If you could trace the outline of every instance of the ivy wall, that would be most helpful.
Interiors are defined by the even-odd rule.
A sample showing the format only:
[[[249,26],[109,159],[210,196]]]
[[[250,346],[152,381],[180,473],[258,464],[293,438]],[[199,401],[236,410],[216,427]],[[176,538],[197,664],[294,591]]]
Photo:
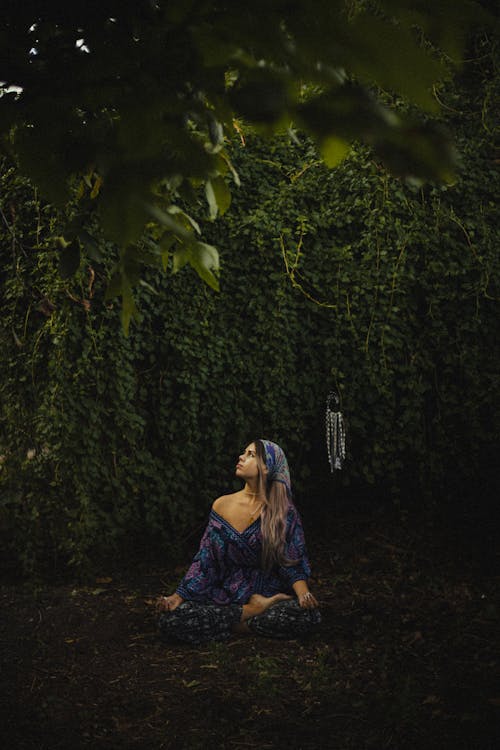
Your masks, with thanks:
[[[80,570],[111,555],[160,547],[173,557],[185,537],[203,521],[213,497],[233,489],[233,468],[239,450],[257,435],[280,441],[289,456],[299,504],[309,518],[336,497],[439,506],[451,501],[456,512],[488,506],[493,497],[499,417],[499,364],[497,355],[499,279],[497,201],[499,181],[489,102],[498,79],[482,66],[481,85],[464,77],[461,87],[441,91],[448,122],[463,158],[455,186],[419,186],[389,177],[366,149],[356,147],[337,170],[325,169],[311,144],[300,135],[265,141],[250,133],[235,136],[231,155],[243,181],[226,216],[205,228],[205,237],[218,246],[222,259],[221,294],[213,293],[187,268],[175,275],[148,270],[138,294],[142,319],[125,338],[120,329],[119,301],[105,302],[104,294],[109,268],[99,260],[99,246],[71,280],[62,281],[57,273],[58,255],[50,240],[62,219],[5,162],[1,182],[1,251],[2,325],[0,331],[0,529],[7,558],[29,571],[59,568],[69,562]],[[324,441],[325,400],[331,388],[339,391],[348,428],[348,457],[343,471],[331,479]]]

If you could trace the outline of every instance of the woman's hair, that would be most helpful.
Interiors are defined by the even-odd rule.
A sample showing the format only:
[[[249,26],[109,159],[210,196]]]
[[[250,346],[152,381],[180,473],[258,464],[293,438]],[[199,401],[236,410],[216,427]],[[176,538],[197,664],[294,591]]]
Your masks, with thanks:
[[[266,499],[261,515],[262,549],[262,565],[265,570],[269,570],[275,565],[291,565],[296,564],[298,560],[289,560],[284,553],[288,510],[291,502],[285,484],[280,481],[267,480],[264,470],[266,466],[266,455],[264,446],[261,440],[254,440],[258,460],[258,492],[265,495]]]

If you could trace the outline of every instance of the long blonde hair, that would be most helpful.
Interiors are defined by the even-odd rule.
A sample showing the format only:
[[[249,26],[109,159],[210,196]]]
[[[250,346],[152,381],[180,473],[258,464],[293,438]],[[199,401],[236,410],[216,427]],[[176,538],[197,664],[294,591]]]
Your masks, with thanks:
[[[266,459],[264,446],[260,440],[255,440],[256,452],[258,459],[258,492],[266,498],[261,515],[262,551],[261,563],[264,570],[269,570],[276,565],[290,566],[296,564],[298,560],[291,560],[286,557],[285,552],[287,517],[291,502],[285,484],[279,481],[267,480],[264,470],[266,466]]]

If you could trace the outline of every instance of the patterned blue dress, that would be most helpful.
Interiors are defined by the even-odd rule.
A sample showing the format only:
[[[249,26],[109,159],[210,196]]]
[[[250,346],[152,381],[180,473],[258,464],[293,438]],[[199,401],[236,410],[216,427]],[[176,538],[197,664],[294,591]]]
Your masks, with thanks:
[[[177,588],[177,593],[186,600],[202,603],[212,603],[220,605],[235,604],[245,604],[254,593],[268,597],[280,592],[289,594],[293,594],[292,584],[298,580],[308,580],[311,571],[307,556],[303,529],[300,517],[295,507],[290,503],[287,519],[286,539],[284,552],[286,559],[297,562],[293,565],[277,566],[269,572],[264,572],[260,567],[262,545],[261,522],[259,517],[242,532],[238,532],[232,525],[212,509],[209,517],[209,521],[201,541],[199,549],[188,571]]]
[[[186,601],[171,612],[165,612],[160,616],[159,625],[162,636],[167,640],[174,640],[197,644],[230,638],[235,624],[240,622],[243,604],[247,603],[251,595],[257,593],[267,597],[279,593],[294,595],[293,586],[294,581],[309,579],[310,571],[301,519],[294,505],[290,503],[287,519],[284,554],[290,564],[276,567],[265,573],[260,566],[262,541],[260,517],[242,532],[238,532],[232,525],[212,509],[198,550],[189,569],[177,588],[177,592]],[[260,635],[276,638],[293,638],[308,635],[321,621],[320,611],[303,609],[294,598],[276,604],[261,614],[245,620],[249,630]]]

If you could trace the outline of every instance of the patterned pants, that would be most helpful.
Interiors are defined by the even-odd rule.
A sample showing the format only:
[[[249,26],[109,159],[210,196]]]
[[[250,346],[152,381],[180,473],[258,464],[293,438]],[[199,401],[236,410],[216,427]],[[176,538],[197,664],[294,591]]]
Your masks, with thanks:
[[[196,603],[187,601],[171,612],[164,612],[159,619],[160,635],[166,640],[182,641],[195,644],[226,640],[233,634],[233,626],[240,622],[242,607],[236,604],[223,606]],[[277,603],[260,614],[245,621],[249,629],[252,633],[271,638],[288,639],[300,638],[309,634],[321,623],[321,616],[318,609],[303,609],[294,599]]]

